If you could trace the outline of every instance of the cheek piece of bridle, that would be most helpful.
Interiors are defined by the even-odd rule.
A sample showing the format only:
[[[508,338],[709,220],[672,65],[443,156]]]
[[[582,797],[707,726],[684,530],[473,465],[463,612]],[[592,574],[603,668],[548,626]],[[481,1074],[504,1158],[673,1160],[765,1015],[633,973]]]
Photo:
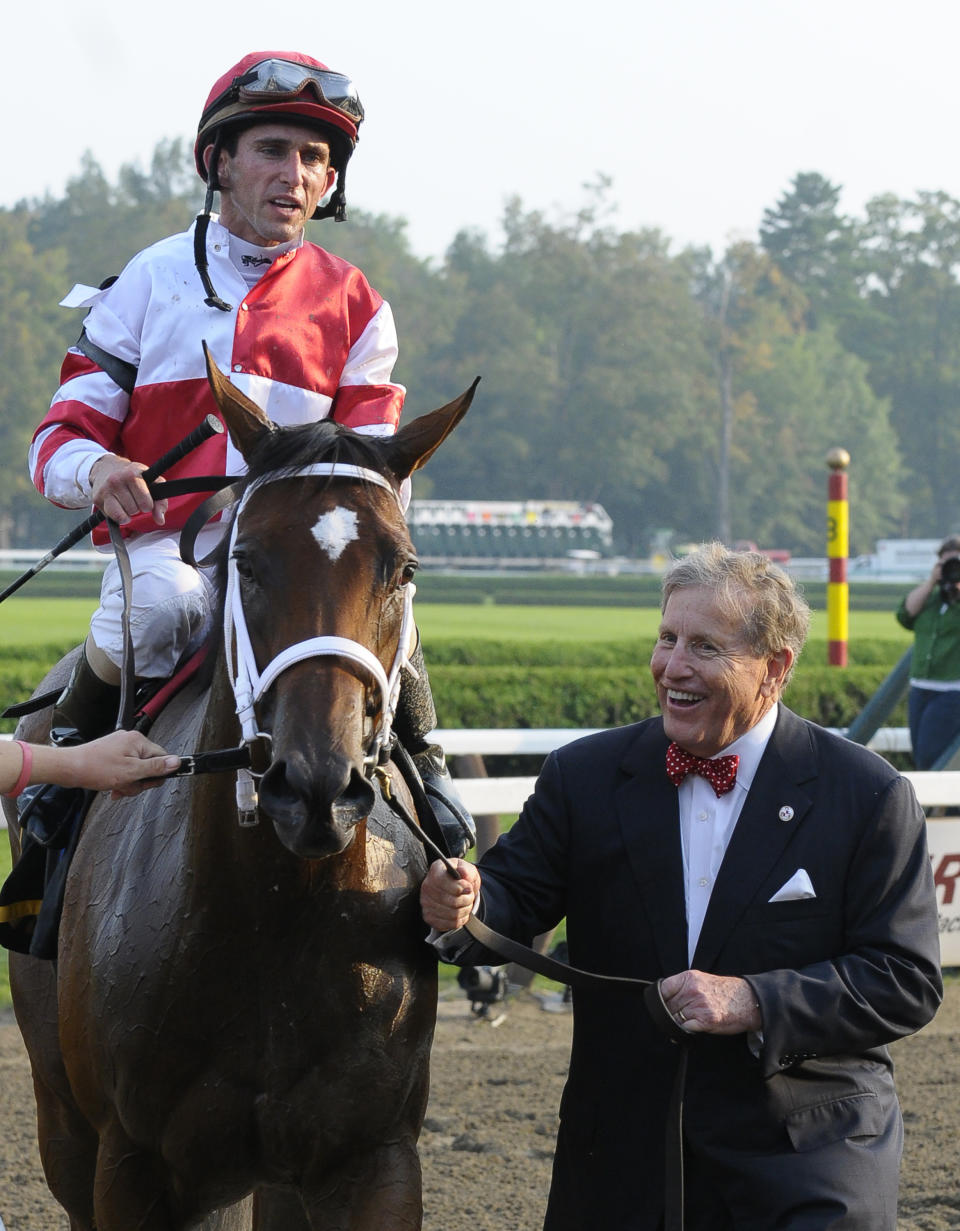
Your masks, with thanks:
[[[355,479],[384,488],[393,495],[403,515],[400,497],[393,485],[378,472],[348,463],[319,463],[262,476],[248,486],[241,499],[234,517],[229,544],[224,611],[224,637],[227,666],[242,732],[241,744],[249,748],[259,740],[270,740],[270,733],[259,730],[255,710],[257,703],[287,668],[314,657],[337,657],[358,664],[373,680],[379,692],[379,703],[372,736],[363,758],[363,774],[370,779],[390,748],[392,726],[401,684],[401,672],[409,663],[408,651],[414,626],[412,605],[416,587],[410,582],[403,590],[403,611],[397,648],[389,674],[369,648],[352,639],[335,636],[320,636],[303,640],[283,649],[261,671],[257,666],[243,609],[241,583],[234,555],[240,519],[248,500],[258,489],[280,478],[324,476]],[[262,776],[242,767],[238,772],[237,801],[241,825],[255,824],[257,803],[255,779]]]

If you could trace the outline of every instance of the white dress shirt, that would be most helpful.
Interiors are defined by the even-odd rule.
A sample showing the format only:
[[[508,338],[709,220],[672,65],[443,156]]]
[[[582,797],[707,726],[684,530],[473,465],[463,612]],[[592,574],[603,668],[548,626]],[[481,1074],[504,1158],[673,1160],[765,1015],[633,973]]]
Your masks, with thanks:
[[[691,965],[711,895],[723,858],[759,764],[776,723],[778,707],[774,704],[755,726],[716,755],[739,755],[737,779],[731,791],[718,798],[709,782],[697,774],[688,774],[677,789],[683,858],[684,886],[688,932],[688,961]]]

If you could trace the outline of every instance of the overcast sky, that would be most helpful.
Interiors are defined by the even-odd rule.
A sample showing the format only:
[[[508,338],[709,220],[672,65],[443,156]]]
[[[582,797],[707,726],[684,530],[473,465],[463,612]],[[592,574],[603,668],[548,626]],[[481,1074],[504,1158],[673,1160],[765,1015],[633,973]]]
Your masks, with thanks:
[[[174,0],[139,5],[126,0],[50,0],[15,4],[5,18],[3,89],[5,146],[0,205],[63,188],[88,148],[112,178],[122,162],[144,162],[160,138],[192,135],[212,81],[250,49],[301,49],[355,78],[367,115],[349,177],[349,200],[361,209],[407,217],[410,246],[420,256],[439,256],[460,228],[478,228],[496,245],[504,202],[517,193],[528,210],[572,211],[586,201],[583,185],[601,174],[611,177],[617,229],[658,227],[679,246],[693,242],[721,249],[732,238],[755,237],[765,208],[774,204],[798,171],[817,170],[844,187],[843,208],[857,215],[872,195],[942,189],[960,198],[960,158],[958,152],[960,4],[957,0],[489,0],[479,4],[426,0],[270,6],[258,0],[208,4]]]

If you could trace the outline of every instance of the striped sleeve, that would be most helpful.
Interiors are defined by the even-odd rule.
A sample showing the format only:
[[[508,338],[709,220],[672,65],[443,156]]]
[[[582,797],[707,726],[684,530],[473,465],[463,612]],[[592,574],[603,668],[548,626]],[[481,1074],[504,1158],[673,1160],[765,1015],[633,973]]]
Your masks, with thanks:
[[[390,379],[399,352],[395,324],[390,305],[382,301],[350,348],[333,403],[331,414],[335,420],[355,430],[372,434],[393,434],[398,426],[406,389]]]
[[[104,453],[114,451],[129,401],[128,396],[95,364],[77,351],[70,350],[61,368],[61,384],[47,413],[34,436],[29,453],[28,464],[32,480],[40,494],[55,503],[68,508],[78,508],[90,502],[89,470],[95,460]]]
[[[96,362],[74,347],[67,352],[61,368],[60,386],[34,437],[29,454],[29,467],[32,480],[38,491],[54,503],[74,509],[90,502],[89,470],[95,460],[105,452],[115,452],[129,408],[129,397]],[[132,306],[143,293],[143,272],[136,261],[129,265],[117,283],[97,299],[86,319],[85,328],[92,341],[112,355],[136,366],[139,361],[139,344],[136,330],[141,326],[142,307]]]

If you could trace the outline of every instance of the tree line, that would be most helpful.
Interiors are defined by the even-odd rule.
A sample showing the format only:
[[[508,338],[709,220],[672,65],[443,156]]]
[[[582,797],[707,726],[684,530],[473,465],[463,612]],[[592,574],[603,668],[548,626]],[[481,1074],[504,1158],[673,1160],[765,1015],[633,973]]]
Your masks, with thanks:
[[[347,224],[310,224],[308,237],[359,265],[394,308],[402,347],[395,377],[408,387],[407,417],[446,403],[479,374],[483,378],[472,412],[415,484],[415,497],[600,500],[613,517],[619,550],[640,555],[662,546],[714,537],[822,556],[825,550],[826,451],[837,445],[850,451],[851,552],[869,553],[878,537],[935,537],[960,529],[954,473],[960,448],[960,203],[940,191],[875,198],[858,219],[839,211],[840,188],[815,172],[803,172],[765,212],[756,242],[736,242],[720,255],[704,247],[676,251],[661,230],[619,231],[606,178],[585,186],[582,206],[571,215],[549,216],[512,198],[505,205],[497,238],[463,229],[440,260],[421,259],[408,246],[404,218],[353,211]],[[24,463],[29,440],[56,387],[62,354],[80,332],[81,314],[56,307],[74,281],[99,284],[140,248],[191,223],[203,198],[188,145],[178,139],[158,144],[147,169],[129,163],[111,183],[89,154],[63,192],[0,210],[0,405],[0,543],[44,547],[74,523],[34,493]]]

